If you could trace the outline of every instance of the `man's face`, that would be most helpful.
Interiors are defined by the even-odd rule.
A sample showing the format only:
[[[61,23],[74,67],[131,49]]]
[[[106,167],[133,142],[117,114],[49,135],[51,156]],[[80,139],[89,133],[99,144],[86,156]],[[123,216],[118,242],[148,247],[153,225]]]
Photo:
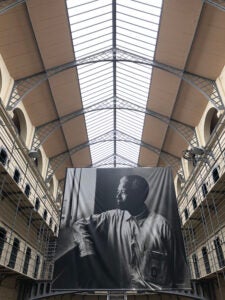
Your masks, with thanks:
[[[132,198],[133,200],[131,189],[130,189],[128,180],[126,177],[122,177],[124,178],[121,178],[120,183],[117,190],[117,194],[116,196],[118,209],[119,208],[123,210],[129,210],[129,209],[132,204]]]

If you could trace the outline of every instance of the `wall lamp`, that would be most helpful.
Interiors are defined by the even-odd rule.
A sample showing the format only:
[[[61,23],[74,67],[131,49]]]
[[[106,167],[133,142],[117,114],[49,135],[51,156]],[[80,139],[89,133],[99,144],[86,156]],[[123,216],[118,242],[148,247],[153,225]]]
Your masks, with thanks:
[[[36,150],[29,150],[28,154],[30,158],[37,159],[39,156],[39,152]]]
[[[196,165],[197,161],[201,160],[203,155],[206,153],[205,149],[204,149],[200,147],[192,147],[191,149],[187,149],[183,151],[182,152],[182,157],[187,160],[190,161],[192,161],[194,166]]]

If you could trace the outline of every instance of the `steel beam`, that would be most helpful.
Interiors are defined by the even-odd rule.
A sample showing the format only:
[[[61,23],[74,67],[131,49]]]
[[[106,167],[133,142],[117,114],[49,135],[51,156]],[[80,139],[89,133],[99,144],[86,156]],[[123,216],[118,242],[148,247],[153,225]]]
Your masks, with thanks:
[[[206,3],[212,6],[214,6],[214,7],[219,9],[220,10],[225,11],[225,1],[223,0],[203,0],[205,4]]]
[[[4,1],[0,0],[0,15],[1,15],[5,13],[11,9],[17,6],[18,5],[26,2],[26,0],[20,0],[8,1]]]
[[[13,110],[24,98],[30,92],[38,86],[43,82],[57,74],[70,69],[82,65],[108,61],[113,62],[120,62],[120,61],[147,65],[166,71],[183,80],[195,88],[204,95],[207,101],[211,102],[214,107],[219,110],[224,109],[224,105],[217,88],[215,81],[210,79],[199,76],[195,74],[190,73],[156,61],[142,57],[124,50],[118,49],[108,49],[110,50],[103,51],[97,54],[93,55],[56,67],[52,68],[48,70],[17,81],[15,82],[9,101],[7,105],[7,110]]]
[[[116,159],[117,165],[120,164],[130,167],[142,167],[142,166],[118,154],[115,156],[117,156]],[[93,167],[95,168],[108,165],[113,165],[113,163],[115,159],[113,154],[101,160],[100,160],[89,167]]]
[[[138,105],[117,97],[116,104],[116,109],[114,103],[114,99],[112,98],[107,99],[92,105],[86,108],[84,108],[68,114],[58,119],[52,120],[54,121],[49,122],[37,127],[35,131],[31,149],[36,150],[47,140],[49,136],[64,124],[77,117],[86,113],[102,110],[107,110],[111,109],[116,110],[122,109],[123,110],[130,110],[140,112],[158,119],[166,124],[178,133],[189,145],[194,146],[198,146],[197,142],[194,128],[188,125],[169,118],[163,115]]]
[[[0,0],[0,15],[5,13],[9,10],[17,6],[18,5],[26,2],[26,0],[20,0],[8,1]],[[220,10],[225,11],[225,1],[223,0],[202,0],[203,2],[212,6]]]
[[[98,143],[103,143],[107,141],[114,141],[115,136],[116,137],[116,141],[121,141],[133,143],[145,148],[146,148],[150,151],[155,153],[160,156],[163,161],[167,164],[170,165],[176,170],[180,169],[181,163],[180,158],[166,152],[162,151],[159,149],[153,146],[135,138],[122,132],[117,130],[117,131],[111,130],[113,131],[108,132],[82,144],[80,144],[69,150],[59,154],[58,155],[51,158],[49,160],[48,168],[46,178],[46,182],[49,182],[51,179],[56,170],[58,169],[65,159],[71,156],[77,152],[85,148]]]
[[[53,283],[50,281],[40,281],[32,285],[31,297],[30,295],[29,300],[35,300],[47,298],[52,296],[54,297],[61,296],[60,299],[63,299],[63,295],[65,295],[65,299],[69,299],[71,294],[72,295],[76,295],[77,294],[78,296],[82,295],[79,291],[75,290],[74,291],[62,290],[52,290],[51,285]],[[196,289],[194,280],[192,283],[194,287],[194,289],[186,289],[182,290],[182,289],[177,290],[173,289],[174,290],[160,291],[148,291],[150,297],[148,298],[150,299],[152,294],[153,295],[164,295],[169,297],[173,296],[177,296],[177,300],[181,298],[179,297],[198,300],[207,300],[203,295],[202,288],[199,284],[199,286],[198,290]],[[137,292],[133,295],[136,299],[136,296],[145,294],[145,292],[141,291],[135,291]],[[110,293],[106,291],[104,292],[106,293],[101,295],[105,295],[105,299],[107,298],[108,300],[108,293]],[[121,292],[119,293],[124,294],[125,297],[130,297],[128,296],[130,295],[125,292]],[[40,286],[43,285],[43,291],[45,292],[40,293]],[[89,295],[93,295],[95,293],[91,291],[90,291]],[[50,287],[47,289],[47,285],[50,285]],[[50,290],[47,292],[45,290]]]
[[[3,1],[1,0],[0,3],[0,15],[5,13],[9,10],[17,6],[18,5],[26,2],[26,0],[21,0],[7,1]],[[225,11],[225,1],[223,0],[203,0],[203,2],[213,6],[214,7],[219,9],[220,10]]]

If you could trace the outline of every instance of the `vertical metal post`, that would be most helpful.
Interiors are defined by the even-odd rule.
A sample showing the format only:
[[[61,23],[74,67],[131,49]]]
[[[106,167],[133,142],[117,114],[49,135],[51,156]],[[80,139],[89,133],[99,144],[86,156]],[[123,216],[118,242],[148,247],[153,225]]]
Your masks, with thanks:
[[[23,180],[22,184],[21,184],[24,189],[25,183],[25,181],[27,177],[28,166],[28,162],[26,160],[26,165],[24,173]]]
[[[4,174],[4,177],[1,184],[0,191],[0,202],[4,196],[3,195],[3,190],[6,180],[6,174]]]
[[[41,253],[42,242],[41,244],[44,230],[43,229],[44,225],[44,221],[43,219],[39,228],[39,234],[38,232],[37,243],[38,243],[37,250],[39,250]]]
[[[29,243],[27,243],[29,236],[30,231],[30,227],[32,223],[32,217],[33,211],[31,208],[30,212],[30,216],[29,217],[27,229],[26,236],[24,239],[25,243],[24,251],[23,256],[23,262],[25,259],[25,257],[27,245]],[[22,273],[22,264],[21,262],[20,272]]]
[[[12,233],[16,231],[14,230],[15,228],[16,221],[19,210],[20,203],[22,196],[21,194],[20,196],[17,203],[15,214],[11,229],[10,233],[8,246],[6,252],[5,260],[4,261],[4,265],[6,265],[6,260],[9,248],[10,243],[12,238]]]
[[[115,133],[117,128],[116,124],[117,122],[116,118],[117,118],[116,110],[117,104],[117,90],[116,83],[117,85],[116,78],[116,65],[117,67],[116,58],[117,54],[116,47],[117,46],[116,43],[116,0],[113,0],[112,3],[112,39],[113,57],[113,63],[112,61],[113,67],[113,105],[114,109],[113,109],[114,135],[113,139],[114,141],[114,166],[115,168],[117,163],[116,158],[117,153],[116,142],[116,137]]]
[[[15,150],[16,148],[16,140],[14,137],[13,143],[11,149],[11,151],[9,153],[9,159],[10,161],[12,156],[13,157],[14,148]]]
[[[219,219],[218,212],[218,210],[216,206],[215,199],[214,195],[211,192],[210,196],[212,200],[216,216],[217,222],[218,227],[219,225],[219,229],[221,232],[222,237],[223,235],[223,240],[225,241],[223,234],[222,227],[223,226]],[[217,138],[216,139],[216,143],[218,144],[219,152],[220,154],[218,158],[217,156],[217,162],[219,158],[219,157],[223,157],[222,158],[224,162],[224,166],[225,164],[225,156],[223,154],[223,144],[222,146],[217,132],[216,130],[215,134]]]
[[[44,242],[44,255],[45,267],[45,269],[43,264],[43,268],[42,271],[43,279],[46,280],[48,279],[48,276],[45,275],[49,275],[50,258],[51,256],[52,255],[51,251],[52,251],[50,243],[50,230],[48,230],[48,232],[46,234]],[[49,256],[50,253],[50,257]],[[47,269],[47,273],[46,271]]]
[[[207,196],[205,196],[206,207],[207,207],[209,215],[210,222],[212,229],[212,230],[214,237],[216,233],[215,230],[212,219],[210,209],[209,211],[209,206]],[[200,177],[201,179],[200,183],[201,185],[203,184],[205,179],[208,177],[209,173],[211,170],[210,165],[209,167],[206,163],[204,163],[204,166],[206,170],[206,173],[203,178],[201,171],[200,173]],[[219,277],[217,270],[215,271],[219,288],[219,292],[221,295],[221,288],[220,284]],[[207,231],[206,240],[207,245],[209,241],[208,240],[209,234],[208,230],[207,221],[205,225]],[[212,253],[212,256],[214,264],[214,267],[216,264],[215,259],[215,255],[213,251]],[[204,208],[202,208],[201,211],[202,215],[205,219],[206,220],[204,213]],[[210,168],[208,170],[207,166]],[[199,189],[198,190],[199,192]]]
[[[189,227],[188,225],[187,232],[187,234],[185,231],[185,248],[187,256],[189,253],[190,255],[191,250],[190,252],[190,245],[188,245],[188,239],[189,237],[191,243],[192,241],[190,237],[192,233],[193,234],[192,224],[190,220],[189,219],[189,223],[191,224],[191,232]],[[185,192],[184,196],[186,200],[186,207],[188,207],[188,197],[186,196],[188,196]],[[181,213],[180,215],[181,225],[182,225]],[[190,265],[190,260],[189,262],[189,267]],[[190,269],[191,271],[191,268]]]
[[[208,227],[208,223],[206,219],[206,217],[204,211],[204,207],[202,207],[202,202],[201,205],[201,213],[202,219],[206,220],[205,225],[204,223],[203,229],[205,233],[205,242],[208,248],[210,248],[209,242],[208,237],[209,239],[210,233]],[[200,171],[200,179],[201,177],[200,185],[198,189],[199,192],[199,189],[202,185],[204,183],[204,179],[208,176],[207,172],[203,179],[202,174]],[[211,218],[211,214],[209,210],[209,214],[210,222],[212,230],[214,233],[215,235],[215,231],[213,230],[213,226]],[[212,252],[212,257],[214,265],[215,267],[215,259],[214,252]],[[205,199],[206,205],[208,209],[208,204],[207,197],[206,195]],[[207,165],[205,164],[204,164],[205,166]]]

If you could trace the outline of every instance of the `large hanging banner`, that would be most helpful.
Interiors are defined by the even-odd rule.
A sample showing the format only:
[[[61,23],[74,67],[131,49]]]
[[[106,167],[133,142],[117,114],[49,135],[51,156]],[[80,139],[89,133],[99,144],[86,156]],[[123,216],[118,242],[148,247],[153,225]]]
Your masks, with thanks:
[[[53,289],[60,290],[121,290],[161,290],[182,289],[190,287],[187,265],[182,237],[171,168],[95,169],[88,169],[68,169],[66,179],[60,229],[53,280]]]

